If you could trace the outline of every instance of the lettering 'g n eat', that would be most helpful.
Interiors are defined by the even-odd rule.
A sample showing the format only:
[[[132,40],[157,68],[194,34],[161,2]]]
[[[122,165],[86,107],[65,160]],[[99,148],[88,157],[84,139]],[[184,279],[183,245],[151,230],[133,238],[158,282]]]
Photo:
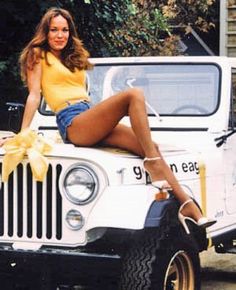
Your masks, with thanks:
[[[196,172],[194,173],[199,174],[199,167],[197,162],[195,160],[194,162],[190,161],[191,162],[185,162],[181,163],[178,167],[175,163],[170,164],[171,171],[172,170],[174,173],[178,173],[179,171],[180,170],[185,173],[192,172]]]

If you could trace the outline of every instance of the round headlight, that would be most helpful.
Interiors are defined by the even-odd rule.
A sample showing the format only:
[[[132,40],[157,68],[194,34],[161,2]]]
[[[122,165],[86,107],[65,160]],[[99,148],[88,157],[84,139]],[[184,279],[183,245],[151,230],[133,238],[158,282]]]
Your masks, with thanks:
[[[94,199],[97,193],[98,187],[98,181],[97,177],[94,172],[90,169],[82,166],[78,166],[76,167],[71,169],[66,175],[64,181],[64,186],[66,195],[68,199],[72,202],[76,204],[85,204],[89,202],[93,199]]]
[[[66,220],[69,227],[73,230],[77,230],[81,229],[84,224],[84,220],[83,217],[79,211],[75,210],[70,210],[66,215]]]

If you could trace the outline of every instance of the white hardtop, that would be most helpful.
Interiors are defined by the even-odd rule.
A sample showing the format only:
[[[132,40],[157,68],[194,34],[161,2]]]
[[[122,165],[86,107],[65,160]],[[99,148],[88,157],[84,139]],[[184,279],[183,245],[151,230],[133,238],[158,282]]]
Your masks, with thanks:
[[[104,64],[131,63],[141,63],[145,62],[150,63],[157,63],[155,62],[162,63],[167,63],[165,62],[172,63],[217,63],[221,64],[226,63],[230,64],[231,62],[234,66],[235,61],[236,62],[235,58],[232,58],[224,56],[170,56],[172,57],[164,56],[137,56],[139,57],[133,56],[135,57],[112,57],[94,58],[90,58],[90,61],[95,64]]]

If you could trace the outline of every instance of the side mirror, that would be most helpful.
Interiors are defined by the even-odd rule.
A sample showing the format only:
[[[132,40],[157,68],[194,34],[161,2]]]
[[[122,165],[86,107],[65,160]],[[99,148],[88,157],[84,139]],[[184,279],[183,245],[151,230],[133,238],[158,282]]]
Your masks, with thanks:
[[[231,136],[236,133],[236,131],[234,130],[225,135],[223,135],[214,139],[215,143],[216,141],[216,146],[219,147],[223,145],[225,142],[226,144],[227,139]]]
[[[7,109],[7,113],[8,111],[7,118],[7,130],[12,131],[15,133],[18,133],[21,127],[21,125],[24,109],[24,104],[19,103],[15,102],[8,102],[6,103]]]

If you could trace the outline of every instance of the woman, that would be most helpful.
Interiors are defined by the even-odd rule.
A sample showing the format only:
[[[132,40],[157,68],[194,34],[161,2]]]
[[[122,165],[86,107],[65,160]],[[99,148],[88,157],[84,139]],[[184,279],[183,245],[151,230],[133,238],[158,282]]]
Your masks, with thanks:
[[[119,147],[130,151],[144,158],[144,167],[151,177],[152,185],[161,190],[164,184],[163,180],[167,181],[181,205],[179,212],[179,220],[189,233],[185,220],[190,219],[201,227],[207,227],[216,222],[203,217],[199,209],[183,190],[172,172],[162,157],[157,145],[152,141],[148,123],[143,92],[139,89],[133,88],[119,93],[96,105],[91,108],[88,96],[85,89],[86,70],[91,69],[93,65],[88,61],[89,54],[83,46],[77,35],[73,19],[67,10],[56,8],[50,8],[42,18],[32,39],[22,52],[20,59],[22,79],[27,83],[29,91],[22,123],[22,129],[29,127],[40,102],[41,91],[50,108],[55,112],[59,131],[64,141],[68,141],[79,146],[91,146],[100,144]],[[118,123],[128,113],[131,123],[131,128]]]

